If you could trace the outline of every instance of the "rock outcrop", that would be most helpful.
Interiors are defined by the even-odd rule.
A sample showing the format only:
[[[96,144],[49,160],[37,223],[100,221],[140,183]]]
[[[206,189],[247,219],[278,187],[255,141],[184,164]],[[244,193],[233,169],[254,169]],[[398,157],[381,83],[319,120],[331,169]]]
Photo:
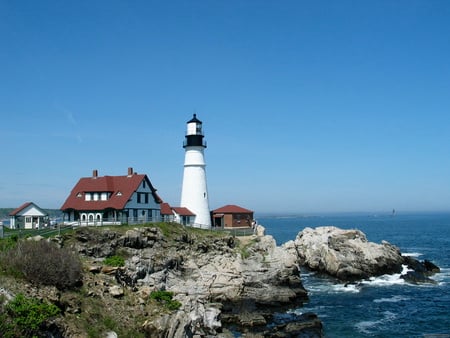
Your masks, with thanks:
[[[404,256],[404,263],[409,269],[405,274],[400,277],[409,283],[416,284],[420,284],[427,283],[436,284],[437,282],[429,277],[435,274],[440,272],[440,268],[433,263],[427,260],[421,262],[414,258],[409,256]]]
[[[297,235],[295,241],[287,242],[284,246],[288,251],[297,253],[300,264],[305,266],[312,270],[325,273],[335,277],[343,281],[352,281],[385,274],[397,273],[401,272],[404,260],[398,248],[387,242],[383,241],[381,245],[368,241],[364,233],[358,230],[345,230],[332,226],[314,228],[306,228]]]
[[[350,282],[380,275],[398,273],[403,272],[403,266],[407,266],[408,272],[400,277],[411,283],[436,283],[429,276],[440,271],[438,267],[429,261],[420,262],[414,258],[402,255],[397,247],[385,241],[379,244],[368,241],[365,234],[358,230],[345,230],[332,226],[314,228],[306,228],[299,233],[294,241],[290,241],[284,244],[283,248],[289,252],[297,254],[299,265],[304,266],[311,270],[326,274],[345,282]]]
[[[140,299],[148,299],[149,292],[159,290],[172,292],[175,300],[181,303],[181,307],[176,311],[152,315],[143,323],[142,328],[146,335],[156,337],[213,336],[226,331],[226,326],[232,326],[243,332],[265,332],[274,312],[300,306],[307,298],[307,293],[301,282],[296,253],[285,250],[277,246],[272,236],[266,236],[261,226],[257,235],[239,239],[226,235],[215,234],[196,236],[195,232],[175,231],[166,236],[157,227],[145,227],[128,230],[123,236],[106,229],[100,229],[94,232],[88,229],[79,229],[74,237],[71,245],[80,253],[96,261],[89,270],[93,274],[103,274],[114,275],[118,286],[108,285],[107,292],[116,298],[123,297],[124,288],[137,294]],[[319,319],[310,316],[295,320],[304,324],[294,326],[284,323],[281,327],[292,330],[300,330],[302,325],[310,331],[315,329],[316,337],[321,335],[321,324]],[[104,257],[120,252],[127,257],[125,268],[120,269],[100,268],[99,264]]]

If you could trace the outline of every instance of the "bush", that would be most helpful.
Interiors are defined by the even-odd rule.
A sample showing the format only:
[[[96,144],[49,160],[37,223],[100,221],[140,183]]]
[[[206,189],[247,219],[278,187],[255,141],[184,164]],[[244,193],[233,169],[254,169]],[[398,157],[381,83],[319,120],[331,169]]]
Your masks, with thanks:
[[[38,334],[43,325],[51,318],[58,315],[60,313],[60,309],[56,306],[54,304],[46,303],[34,298],[26,298],[23,294],[19,294],[3,308],[0,317],[1,320],[0,327],[3,337],[34,336]]]
[[[122,257],[115,255],[113,256],[112,256],[105,258],[104,263],[106,265],[114,267],[124,266],[125,264],[125,259]]]
[[[150,299],[153,299],[163,304],[170,310],[177,310],[181,307],[181,303],[178,301],[172,299],[173,297],[173,292],[165,291],[152,291],[150,295]]]
[[[63,248],[58,248],[55,244],[45,241],[30,241],[19,241],[17,245],[2,255],[2,263],[7,267],[6,272],[8,272],[16,277],[20,274],[27,280],[33,283],[37,284],[54,286],[61,290],[72,288],[80,284],[82,277],[82,266],[78,257],[67,249]]]
[[[7,238],[1,239],[0,240],[0,252],[6,251],[11,249],[11,248],[15,247],[18,241],[18,239],[17,234]]]

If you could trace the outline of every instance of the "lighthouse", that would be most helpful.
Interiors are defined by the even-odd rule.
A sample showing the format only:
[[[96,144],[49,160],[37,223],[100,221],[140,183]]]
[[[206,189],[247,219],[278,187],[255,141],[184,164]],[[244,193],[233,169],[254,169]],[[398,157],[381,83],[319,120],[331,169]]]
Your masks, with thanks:
[[[184,171],[180,207],[185,207],[195,214],[194,226],[207,229],[211,227],[211,220],[209,207],[207,186],[204,153],[206,146],[202,129],[202,122],[193,113],[193,118],[187,122],[187,127],[185,139],[183,145],[185,152]]]

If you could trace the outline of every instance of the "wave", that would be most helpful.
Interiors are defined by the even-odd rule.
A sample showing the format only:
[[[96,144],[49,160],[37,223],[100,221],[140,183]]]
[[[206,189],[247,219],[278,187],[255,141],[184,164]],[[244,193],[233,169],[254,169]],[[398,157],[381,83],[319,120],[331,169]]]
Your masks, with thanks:
[[[440,273],[438,273],[432,276],[432,278],[438,282],[438,285],[445,285],[449,283],[450,281],[450,268],[440,268]]]
[[[418,257],[423,256],[423,254],[418,252],[413,252],[409,253],[402,253],[402,256],[411,257]]]
[[[359,283],[348,283],[344,284],[338,283],[334,283],[333,281],[321,280],[310,284],[305,282],[304,285],[310,294],[318,293],[323,294],[323,293],[330,294],[337,294],[346,292],[347,293],[356,293],[360,292],[361,284]]]
[[[402,276],[413,270],[409,269],[407,265],[403,265],[401,273],[393,274],[387,274],[375,277],[371,277],[368,279],[355,283],[336,283],[336,281],[324,279],[320,279],[320,277],[316,277],[314,273],[302,274],[304,281],[304,285],[310,294],[318,293],[323,294],[354,293],[358,293],[365,287],[386,287],[398,285],[407,285],[413,287],[430,287],[434,284],[411,284],[405,281]],[[439,285],[445,285],[450,283],[450,268],[441,268],[441,272],[433,275],[432,279],[436,281]],[[399,301],[395,297],[392,301]]]
[[[335,284],[337,285],[333,285],[332,289],[337,292],[341,292],[356,293],[360,292],[361,287],[360,284]]]
[[[381,326],[383,326],[387,323],[393,321],[397,316],[397,315],[389,311],[385,311],[384,313],[383,311],[383,318],[379,319],[380,320],[368,321],[362,321],[354,325],[359,332],[366,334],[370,334]]]
[[[360,282],[365,285],[376,286],[386,286],[397,285],[406,284],[405,280],[400,277],[405,274],[409,271],[413,271],[410,269],[408,269],[407,265],[403,265],[401,273],[388,275],[388,274],[376,277],[372,277],[367,280]]]
[[[381,298],[373,300],[373,302],[377,303],[381,303],[385,302],[390,303],[395,303],[403,301],[407,301],[411,299],[409,297],[405,297],[398,295],[396,295],[389,298]]]

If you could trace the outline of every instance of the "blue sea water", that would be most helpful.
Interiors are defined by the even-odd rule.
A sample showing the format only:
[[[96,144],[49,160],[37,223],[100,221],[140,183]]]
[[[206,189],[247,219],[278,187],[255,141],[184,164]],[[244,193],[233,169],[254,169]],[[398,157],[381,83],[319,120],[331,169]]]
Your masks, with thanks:
[[[345,286],[334,279],[317,276],[314,272],[302,271],[302,281],[309,294],[310,300],[303,307],[291,310],[297,313],[313,312],[317,314],[324,324],[325,337],[450,337],[450,214],[404,214],[388,215],[349,214],[345,215],[307,216],[273,216],[259,217],[257,222],[266,228],[266,234],[272,235],[279,245],[294,238],[304,227],[313,227],[331,225],[346,229],[359,229],[365,233],[369,241],[378,243],[385,240],[399,247],[402,253],[413,256],[420,260],[429,259],[441,268],[442,272],[431,277],[439,283],[426,285],[414,285],[406,283],[397,275],[382,276],[365,281],[358,285]]]

